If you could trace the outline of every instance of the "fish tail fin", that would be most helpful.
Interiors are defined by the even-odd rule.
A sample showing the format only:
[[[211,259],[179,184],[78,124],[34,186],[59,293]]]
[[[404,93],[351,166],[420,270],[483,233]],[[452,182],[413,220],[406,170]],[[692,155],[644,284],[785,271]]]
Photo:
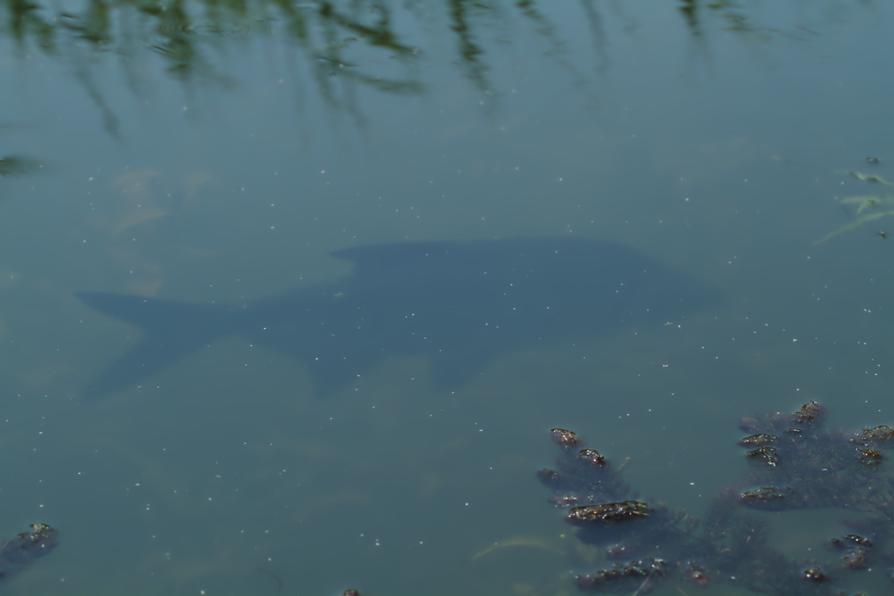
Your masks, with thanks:
[[[85,399],[96,399],[141,383],[165,367],[227,333],[232,324],[230,320],[232,314],[227,309],[213,305],[194,304],[139,296],[100,292],[82,292],[77,294],[78,298],[93,309],[141,328],[142,335],[132,347],[91,381],[84,392]]]

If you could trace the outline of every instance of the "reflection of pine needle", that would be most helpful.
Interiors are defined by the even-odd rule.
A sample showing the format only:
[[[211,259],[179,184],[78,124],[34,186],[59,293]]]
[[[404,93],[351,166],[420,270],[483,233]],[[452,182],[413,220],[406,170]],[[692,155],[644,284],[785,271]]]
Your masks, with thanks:
[[[543,538],[532,536],[517,536],[497,541],[474,554],[471,560],[477,560],[493,553],[497,551],[509,548],[518,548],[542,550],[563,556],[564,551],[557,546],[549,542]]]
[[[643,589],[650,585],[650,581],[652,576],[650,575],[645,578],[645,579],[640,585],[632,594],[631,596],[637,596],[641,593]]]
[[[0,177],[16,175],[27,173],[38,166],[32,160],[19,156],[6,156],[0,158]]]
[[[818,245],[844,233],[851,231],[867,223],[891,216],[894,216],[894,210],[885,211],[872,213],[859,218],[855,221],[831,232],[822,238],[813,243],[814,245]]]
[[[883,197],[876,195],[861,195],[859,196],[851,196],[840,199],[840,203],[844,205],[856,205],[857,209],[856,214],[859,215],[864,211],[875,207],[881,204],[883,200]]]
[[[892,186],[892,183],[888,181],[884,178],[878,175],[872,174],[867,174],[862,172],[856,171],[849,171],[848,173],[853,177],[862,182],[867,182],[871,183],[884,185],[888,186]]]

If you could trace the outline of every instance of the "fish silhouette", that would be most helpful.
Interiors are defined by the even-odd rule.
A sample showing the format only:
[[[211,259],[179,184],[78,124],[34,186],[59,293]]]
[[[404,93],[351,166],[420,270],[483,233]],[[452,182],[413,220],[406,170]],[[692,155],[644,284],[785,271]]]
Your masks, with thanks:
[[[305,363],[317,394],[337,392],[389,357],[420,356],[430,360],[432,382],[443,387],[462,386],[497,357],[514,351],[611,334],[623,328],[656,324],[704,309],[718,301],[717,292],[689,276],[623,245],[569,237],[555,238],[519,238],[467,242],[409,242],[353,247],[333,252],[331,256],[352,262],[354,271],[338,282],[302,288],[244,305],[195,304],[155,298],[99,292],[78,293],[83,302],[101,312],[139,326],[143,334],[136,344],[95,378],[86,391],[86,397],[103,396],[137,385],[172,363],[217,340],[232,336],[294,357]]]

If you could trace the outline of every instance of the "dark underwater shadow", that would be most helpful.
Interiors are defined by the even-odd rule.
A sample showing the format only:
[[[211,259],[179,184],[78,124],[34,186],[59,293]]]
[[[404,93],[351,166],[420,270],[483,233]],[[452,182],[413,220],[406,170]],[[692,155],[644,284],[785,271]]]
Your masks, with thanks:
[[[607,336],[626,328],[656,325],[696,313],[719,302],[718,291],[637,251],[621,245],[568,237],[556,238],[523,238],[470,242],[412,242],[354,247],[331,253],[353,264],[353,272],[337,283],[304,288],[242,305],[194,304],[170,300],[101,292],[82,292],[77,296],[93,309],[140,327],[142,335],[132,348],[96,376],[85,392],[87,398],[101,397],[132,387],[204,346],[227,337],[239,337],[252,344],[282,353],[301,361],[313,379],[315,392],[323,396],[343,389],[368,370],[393,357],[423,357],[430,362],[432,383],[449,388],[464,385],[500,356],[519,350],[557,345],[570,340]]]

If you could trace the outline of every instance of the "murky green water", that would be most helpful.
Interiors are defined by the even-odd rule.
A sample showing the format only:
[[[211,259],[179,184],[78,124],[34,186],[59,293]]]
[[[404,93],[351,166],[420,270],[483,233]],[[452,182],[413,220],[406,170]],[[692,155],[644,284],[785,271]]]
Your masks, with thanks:
[[[829,407],[829,426],[852,430],[869,423],[891,423],[891,311],[894,220],[887,219],[894,159],[889,59],[894,10],[888,3],[852,0],[736,2],[344,1],[323,2],[167,2],[5,3],[0,10],[0,399],[0,531],[8,538],[40,519],[60,529],[59,547],[2,586],[11,594],[336,594],[353,585],[365,595],[573,595],[571,572],[601,566],[600,556],[581,548],[533,474],[556,455],[547,428],[568,425],[624,468],[625,479],[645,497],[700,515],[717,491],[740,481],[749,466],[736,444],[738,418],[819,399]],[[810,562],[849,517],[845,511],[768,513],[775,540],[792,560]],[[529,310],[503,321],[479,275],[501,276],[509,270],[538,305],[569,304],[547,320]],[[506,239],[623,247],[620,257],[602,255],[535,269],[531,250],[497,251]],[[464,258],[433,263],[363,256],[353,265],[332,251],[397,243],[444,242]],[[96,310],[77,297],[81,292],[109,292],[202,305],[125,323],[130,302]],[[635,251],[668,277],[646,282],[648,296],[610,304],[589,291],[643,269],[624,260]],[[838,587],[882,595],[893,588],[881,563],[866,572],[836,572]],[[719,577],[704,594],[749,594]],[[147,338],[163,338],[122,366],[119,359]],[[228,304],[234,327],[201,318]],[[667,298],[691,282],[701,290],[674,305]],[[295,332],[267,345],[258,327]],[[656,595],[699,589],[670,581]],[[105,393],[90,397],[88,387],[114,377]],[[497,315],[494,335],[480,329]],[[316,350],[336,364],[315,364]],[[280,311],[262,300],[282,296]],[[328,306],[307,306],[320,293]]]

